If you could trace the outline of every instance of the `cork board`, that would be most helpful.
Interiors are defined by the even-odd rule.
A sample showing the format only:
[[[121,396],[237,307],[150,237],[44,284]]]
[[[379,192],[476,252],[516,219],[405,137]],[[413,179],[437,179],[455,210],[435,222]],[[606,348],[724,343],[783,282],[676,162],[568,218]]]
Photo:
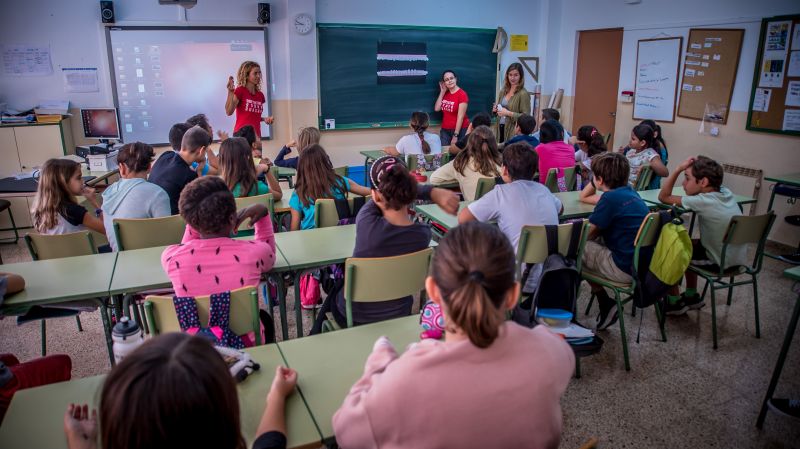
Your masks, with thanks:
[[[800,15],[772,17],[763,19],[761,29],[746,129],[756,131],[775,133],[800,137]]]
[[[744,32],[744,29],[735,29],[691,28],[689,34],[685,56],[678,112],[679,117],[701,120],[708,114],[707,120],[723,124],[727,122],[730,104],[738,66]]]

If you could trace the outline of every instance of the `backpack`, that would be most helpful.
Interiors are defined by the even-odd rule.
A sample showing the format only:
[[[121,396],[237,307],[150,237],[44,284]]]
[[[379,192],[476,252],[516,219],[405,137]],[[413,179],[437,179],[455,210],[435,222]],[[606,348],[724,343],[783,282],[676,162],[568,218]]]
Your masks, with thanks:
[[[366,198],[362,196],[357,196],[353,198],[353,206],[351,210],[347,199],[333,199],[337,212],[338,219],[337,226],[355,224],[357,215],[360,210],[366,203]],[[323,290],[328,296],[333,291],[340,288],[339,283],[343,285],[344,275],[344,263],[339,264],[333,264],[323,268],[318,271],[319,282],[322,286]]]
[[[366,198],[362,196],[357,196],[353,198],[353,207],[351,211],[347,199],[334,199],[334,202],[339,220],[337,225],[344,225],[355,224],[358,213],[366,202]]]
[[[313,270],[303,273],[300,279],[300,284],[299,288],[301,307],[305,309],[311,309],[321,302],[319,270]]]
[[[683,225],[683,220],[676,216],[675,210],[664,210],[659,213],[660,225],[659,237],[655,246],[649,264],[643,265],[649,267],[643,275],[641,289],[634,299],[634,304],[638,307],[643,308],[658,302],[667,294],[671,287],[679,283],[689,265],[692,255],[692,243],[687,230]]]

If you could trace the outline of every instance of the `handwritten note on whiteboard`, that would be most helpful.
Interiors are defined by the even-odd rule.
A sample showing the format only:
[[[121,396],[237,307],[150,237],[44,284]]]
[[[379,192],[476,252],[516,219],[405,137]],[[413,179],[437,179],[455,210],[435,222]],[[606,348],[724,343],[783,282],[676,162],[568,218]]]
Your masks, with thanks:
[[[636,86],[633,119],[649,119],[670,122],[674,121],[676,99],[682,43],[682,37],[642,40],[638,41],[636,73]]]

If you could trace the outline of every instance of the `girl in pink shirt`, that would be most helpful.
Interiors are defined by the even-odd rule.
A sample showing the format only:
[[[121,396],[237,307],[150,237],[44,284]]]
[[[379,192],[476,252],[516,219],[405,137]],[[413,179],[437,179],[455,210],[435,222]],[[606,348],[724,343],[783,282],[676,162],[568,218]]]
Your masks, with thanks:
[[[234,197],[221,178],[208,176],[196,179],[186,186],[180,195],[179,210],[187,225],[181,244],[168,246],[161,255],[162,266],[172,282],[175,294],[179,296],[201,296],[233,290],[246,286],[258,285],[262,273],[271,270],[275,261],[275,243],[272,224],[266,205],[256,204],[237,212]],[[235,240],[229,237],[247,217],[255,228],[254,240]]]
[[[575,151],[573,147],[563,141],[563,128],[556,120],[547,120],[540,125],[540,144],[535,149],[539,157],[539,182],[544,183],[547,178],[547,174],[550,169],[554,168],[558,169],[557,178],[564,178],[564,168],[575,167]]]
[[[441,307],[445,320],[445,340],[441,341],[429,339],[413,344],[400,356],[386,337],[379,338],[367,360],[363,376],[351,389],[332,421],[338,445],[349,448],[457,447],[462,448],[556,448],[559,444],[562,421],[560,401],[573,372],[574,356],[568,344],[543,326],[530,329],[505,320],[506,312],[516,305],[520,287],[515,281],[514,252],[509,241],[496,226],[471,221],[449,231],[434,253],[430,277],[426,281],[426,289],[430,298]]]

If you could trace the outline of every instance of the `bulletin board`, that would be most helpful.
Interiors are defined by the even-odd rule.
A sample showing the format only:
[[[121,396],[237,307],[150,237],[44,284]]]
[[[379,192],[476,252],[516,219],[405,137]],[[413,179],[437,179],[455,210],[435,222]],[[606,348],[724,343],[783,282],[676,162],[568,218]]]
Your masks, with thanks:
[[[674,122],[678,81],[680,77],[680,56],[682,48],[682,37],[662,38],[638,40],[637,51],[635,96],[633,114],[634,119],[649,119],[665,122]]]
[[[748,130],[800,136],[800,15],[790,15],[762,19],[762,23],[746,127]]]
[[[729,111],[739,60],[744,32],[744,29],[720,29],[710,28],[698,29],[694,28],[690,30],[686,49],[678,112],[678,116],[686,118],[709,121],[723,124],[727,123]]]

